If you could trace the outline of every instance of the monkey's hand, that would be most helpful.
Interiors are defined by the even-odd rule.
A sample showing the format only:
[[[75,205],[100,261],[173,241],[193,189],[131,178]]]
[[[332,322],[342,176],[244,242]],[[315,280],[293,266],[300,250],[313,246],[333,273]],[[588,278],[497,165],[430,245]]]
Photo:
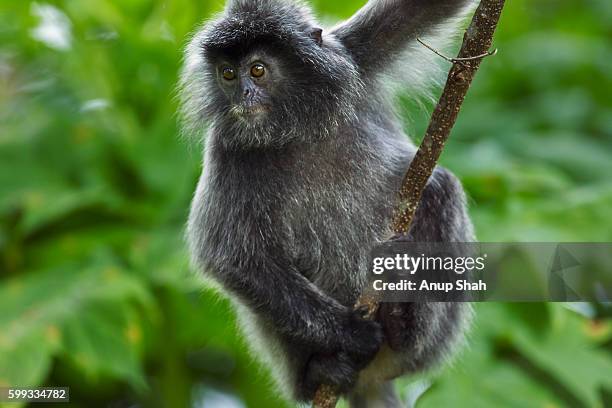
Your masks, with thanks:
[[[359,372],[371,362],[382,345],[383,339],[383,330],[378,322],[363,319],[358,312],[351,311],[340,336],[338,348],[330,350],[320,350],[312,355],[307,363],[298,387],[298,391],[302,400],[311,400],[319,386],[323,384],[335,387],[339,393],[344,394],[351,390],[357,380]]]

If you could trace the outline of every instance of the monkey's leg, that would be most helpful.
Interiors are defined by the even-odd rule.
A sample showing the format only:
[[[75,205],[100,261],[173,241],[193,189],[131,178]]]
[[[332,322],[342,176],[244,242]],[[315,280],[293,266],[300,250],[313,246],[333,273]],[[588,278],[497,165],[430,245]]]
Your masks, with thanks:
[[[378,318],[382,325],[390,348],[395,351],[400,362],[402,372],[418,372],[426,369],[445,359],[452,351],[453,347],[462,337],[464,329],[469,319],[471,309],[469,303],[435,302],[427,303],[382,303],[379,310]],[[439,167],[434,172],[425,189],[410,232],[403,240],[414,242],[469,242],[474,240],[473,229],[466,210],[464,193],[458,180],[448,171]]]

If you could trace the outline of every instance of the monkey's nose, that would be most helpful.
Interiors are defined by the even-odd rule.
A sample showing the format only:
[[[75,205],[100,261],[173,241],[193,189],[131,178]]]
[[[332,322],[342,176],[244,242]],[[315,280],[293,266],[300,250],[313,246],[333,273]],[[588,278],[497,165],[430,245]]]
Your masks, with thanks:
[[[245,97],[249,95],[250,94],[250,90],[251,89],[247,88],[243,91],[243,96]]]

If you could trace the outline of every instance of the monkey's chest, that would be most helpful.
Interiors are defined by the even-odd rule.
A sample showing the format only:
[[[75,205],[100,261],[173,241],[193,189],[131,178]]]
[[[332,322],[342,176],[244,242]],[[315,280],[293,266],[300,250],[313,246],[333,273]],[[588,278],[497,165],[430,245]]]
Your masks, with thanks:
[[[383,216],[377,206],[381,200],[377,201],[365,183],[351,184],[351,178],[345,173],[333,177],[317,175],[316,169],[305,171],[296,170],[284,172],[277,168],[265,169],[253,166],[249,172],[228,168],[226,162],[213,173],[215,177],[203,175],[193,204],[190,224],[195,224],[199,227],[192,230],[200,236],[191,239],[200,242],[201,256],[212,266],[230,262],[235,265],[253,265],[264,256],[295,266],[303,275],[323,289],[332,291],[341,286],[347,293],[337,295],[342,298],[348,298],[360,287],[365,270],[367,254],[386,224],[382,220]]]

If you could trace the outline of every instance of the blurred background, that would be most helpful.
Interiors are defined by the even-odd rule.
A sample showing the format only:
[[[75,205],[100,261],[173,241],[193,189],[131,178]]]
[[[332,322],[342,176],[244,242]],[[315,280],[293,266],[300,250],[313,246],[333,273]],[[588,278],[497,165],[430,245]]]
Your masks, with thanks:
[[[190,0],[60,0],[50,1],[0,0],[0,386],[70,386],[73,407],[289,407],[275,394],[266,371],[250,358],[237,332],[228,303],[205,288],[190,271],[182,235],[188,207],[200,169],[200,145],[177,137],[175,87],[185,38],[201,20],[222,8],[222,1]],[[508,0],[495,42],[501,53],[484,61],[441,162],[461,177],[467,189],[478,234],[481,241],[612,241],[612,3],[608,0]],[[469,344],[452,366],[439,373],[397,383],[404,398],[420,407],[612,407],[612,326],[610,309],[598,304],[531,304],[479,304]],[[317,12],[328,22],[347,17],[364,3],[358,0],[316,1]],[[422,136],[432,105],[421,108],[409,98],[401,98],[411,134]]]

